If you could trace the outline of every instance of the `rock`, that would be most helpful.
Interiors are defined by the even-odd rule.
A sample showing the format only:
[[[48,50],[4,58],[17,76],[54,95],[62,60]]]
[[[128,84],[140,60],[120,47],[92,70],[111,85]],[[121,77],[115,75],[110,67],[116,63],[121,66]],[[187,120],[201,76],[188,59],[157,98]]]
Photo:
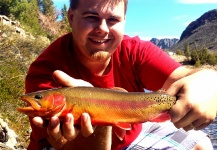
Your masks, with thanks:
[[[162,39],[152,38],[150,41],[154,44],[162,49],[165,49],[163,50],[168,49],[174,45],[180,40],[175,38],[170,39],[166,38]]]
[[[4,120],[0,118],[0,148],[1,150],[4,149],[10,149],[8,150],[13,149],[11,150],[15,149],[15,147],[17,143],[17,136],[15,132],[13,130],[9,129],[8,125],[7,123],[3,121]]]
[[[0,143],[0,149],[3,150],[13,150],[13,148],[9,147],[3,143]]]

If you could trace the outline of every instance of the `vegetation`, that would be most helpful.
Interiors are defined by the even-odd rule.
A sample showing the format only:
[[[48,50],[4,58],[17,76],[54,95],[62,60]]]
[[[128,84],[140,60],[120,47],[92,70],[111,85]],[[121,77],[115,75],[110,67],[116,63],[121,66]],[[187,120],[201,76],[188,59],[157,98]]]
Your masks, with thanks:
[[[28,68],[31,63],[41,52],[46,47],[54,40],[61,35],[70,31],[67,18],[67,8],[65,4],[61,10],[57,10],[53,5],[53,0],[0,0],[0,15],[4,15],[8,17],[12,20],[20,22],[16,26],[24,30],[26,35],[23,37],[16,33],[14,27],[3,25],[0,21],[0,90],[0,102],[1,118],[5,120],[9,124],[10,128],[14,130],[18,136],[19,141],[19,145],[25,148],[29,142],[29,137],[31,129],[29,123],[28,117],[18,112],[17,111],[17,107],[21,107],[25,104],[20,100],[20,96],[25,93],[24,89],[25,77],[27,73]]]
[[[24,105],[22,101],[21,102],[20,97],[24,92],[24,86],[25,78],[28,68],[30,64],[38,55],[49,43],[42,40],[41,41],[41,37],[37,37],[34,39],[28,38],[24,38],[15,33],[13,28],[7,27],[0,24],[0,88],[0,104],[1,118],[9,124],[10,128],[14,130],[18,135],[20,145],[26,147],[29,140],[30,130],[31,130],[29,124],[28,117],[18,112],[17,111],[17,107],[20,107]]]
[[[53,1],[51,0],[3,0],[1,1],[0,2],[0,15],[4,15],[9,17],[14,20],[18,20],[22,24],[22,28],[23,28],[28,32],[35,36],[42,35],[47,37],[51,40],[55,39],[60,35],[69,31],[69,27],[68,22],[65,18],[66,13],[63,11],[67,10],[65,4],[61,10],[56,10],[54,6],[53,5]],[[58,19],[60,18],[64,18],[62,20]]]
[[[217,57],[216,53],[212,52],[209,52],[207,48],[203,47],[205,48],[199,49],[198,47],[196,43],[194,44],[194,48],[190,49],[189,43],[188,45],[187,43],[184,50],[177,50],[176,53],[177,54],[186,56],[187,60],[188,61],[192,64],[196,66],[194,67],[198,67],[205,64],[214,65],[216,65],[217,63]]]

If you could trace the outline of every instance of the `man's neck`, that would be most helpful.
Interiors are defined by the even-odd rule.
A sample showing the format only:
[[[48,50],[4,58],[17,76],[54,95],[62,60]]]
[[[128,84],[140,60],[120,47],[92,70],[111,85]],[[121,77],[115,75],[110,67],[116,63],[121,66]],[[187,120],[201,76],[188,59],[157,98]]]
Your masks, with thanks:
[[[99,75],[99,76],[108,74],[111,68],[110,62],[111,58],[108,59],[104,62],[96,62],[82,63],[85,67],[89,69],[91,73],[92,72],[94,74]]]

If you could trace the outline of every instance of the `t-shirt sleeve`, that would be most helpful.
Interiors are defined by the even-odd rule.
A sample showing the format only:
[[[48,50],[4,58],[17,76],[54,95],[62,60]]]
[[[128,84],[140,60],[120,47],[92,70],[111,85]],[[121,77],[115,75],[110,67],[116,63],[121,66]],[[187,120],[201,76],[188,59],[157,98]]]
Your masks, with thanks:
[[[162,50],[150,42],[141,41],[139,45],[139,46],[136,58],[137,70],[139,77],[140,80],[145,88],[149,90],[155,91],[161,88],[166,80],[173,71],[180,66],[182,65],[180,64],[174,60],[167,54]]]

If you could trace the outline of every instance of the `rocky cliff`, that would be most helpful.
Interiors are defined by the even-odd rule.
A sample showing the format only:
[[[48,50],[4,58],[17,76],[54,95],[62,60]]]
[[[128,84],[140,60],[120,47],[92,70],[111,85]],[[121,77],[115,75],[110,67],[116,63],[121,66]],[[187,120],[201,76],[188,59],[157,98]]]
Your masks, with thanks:
[[[175,38],[171,39],[167,39],[169,38],[162,39],[152,38],[150,41],[154,44],[161,48],[161,49],[165,49],[163,50],[168,49],[174,45],[180,40]]]
[[[190,23],[186,29],[185,29],[181,35],[180,40],[179,42],[170,48],[170,50],[175,51],[179,49],[182,49],[182,51],[187,43],[188,43],[192,49],[193,48],[195,47],[195,43],[201,49],[205,47],[210,50],[215,51],[213,50],[217,51],[217,9],[213,9],[215,10],[211,10],[205,13],[200,17],[194,21]]]

